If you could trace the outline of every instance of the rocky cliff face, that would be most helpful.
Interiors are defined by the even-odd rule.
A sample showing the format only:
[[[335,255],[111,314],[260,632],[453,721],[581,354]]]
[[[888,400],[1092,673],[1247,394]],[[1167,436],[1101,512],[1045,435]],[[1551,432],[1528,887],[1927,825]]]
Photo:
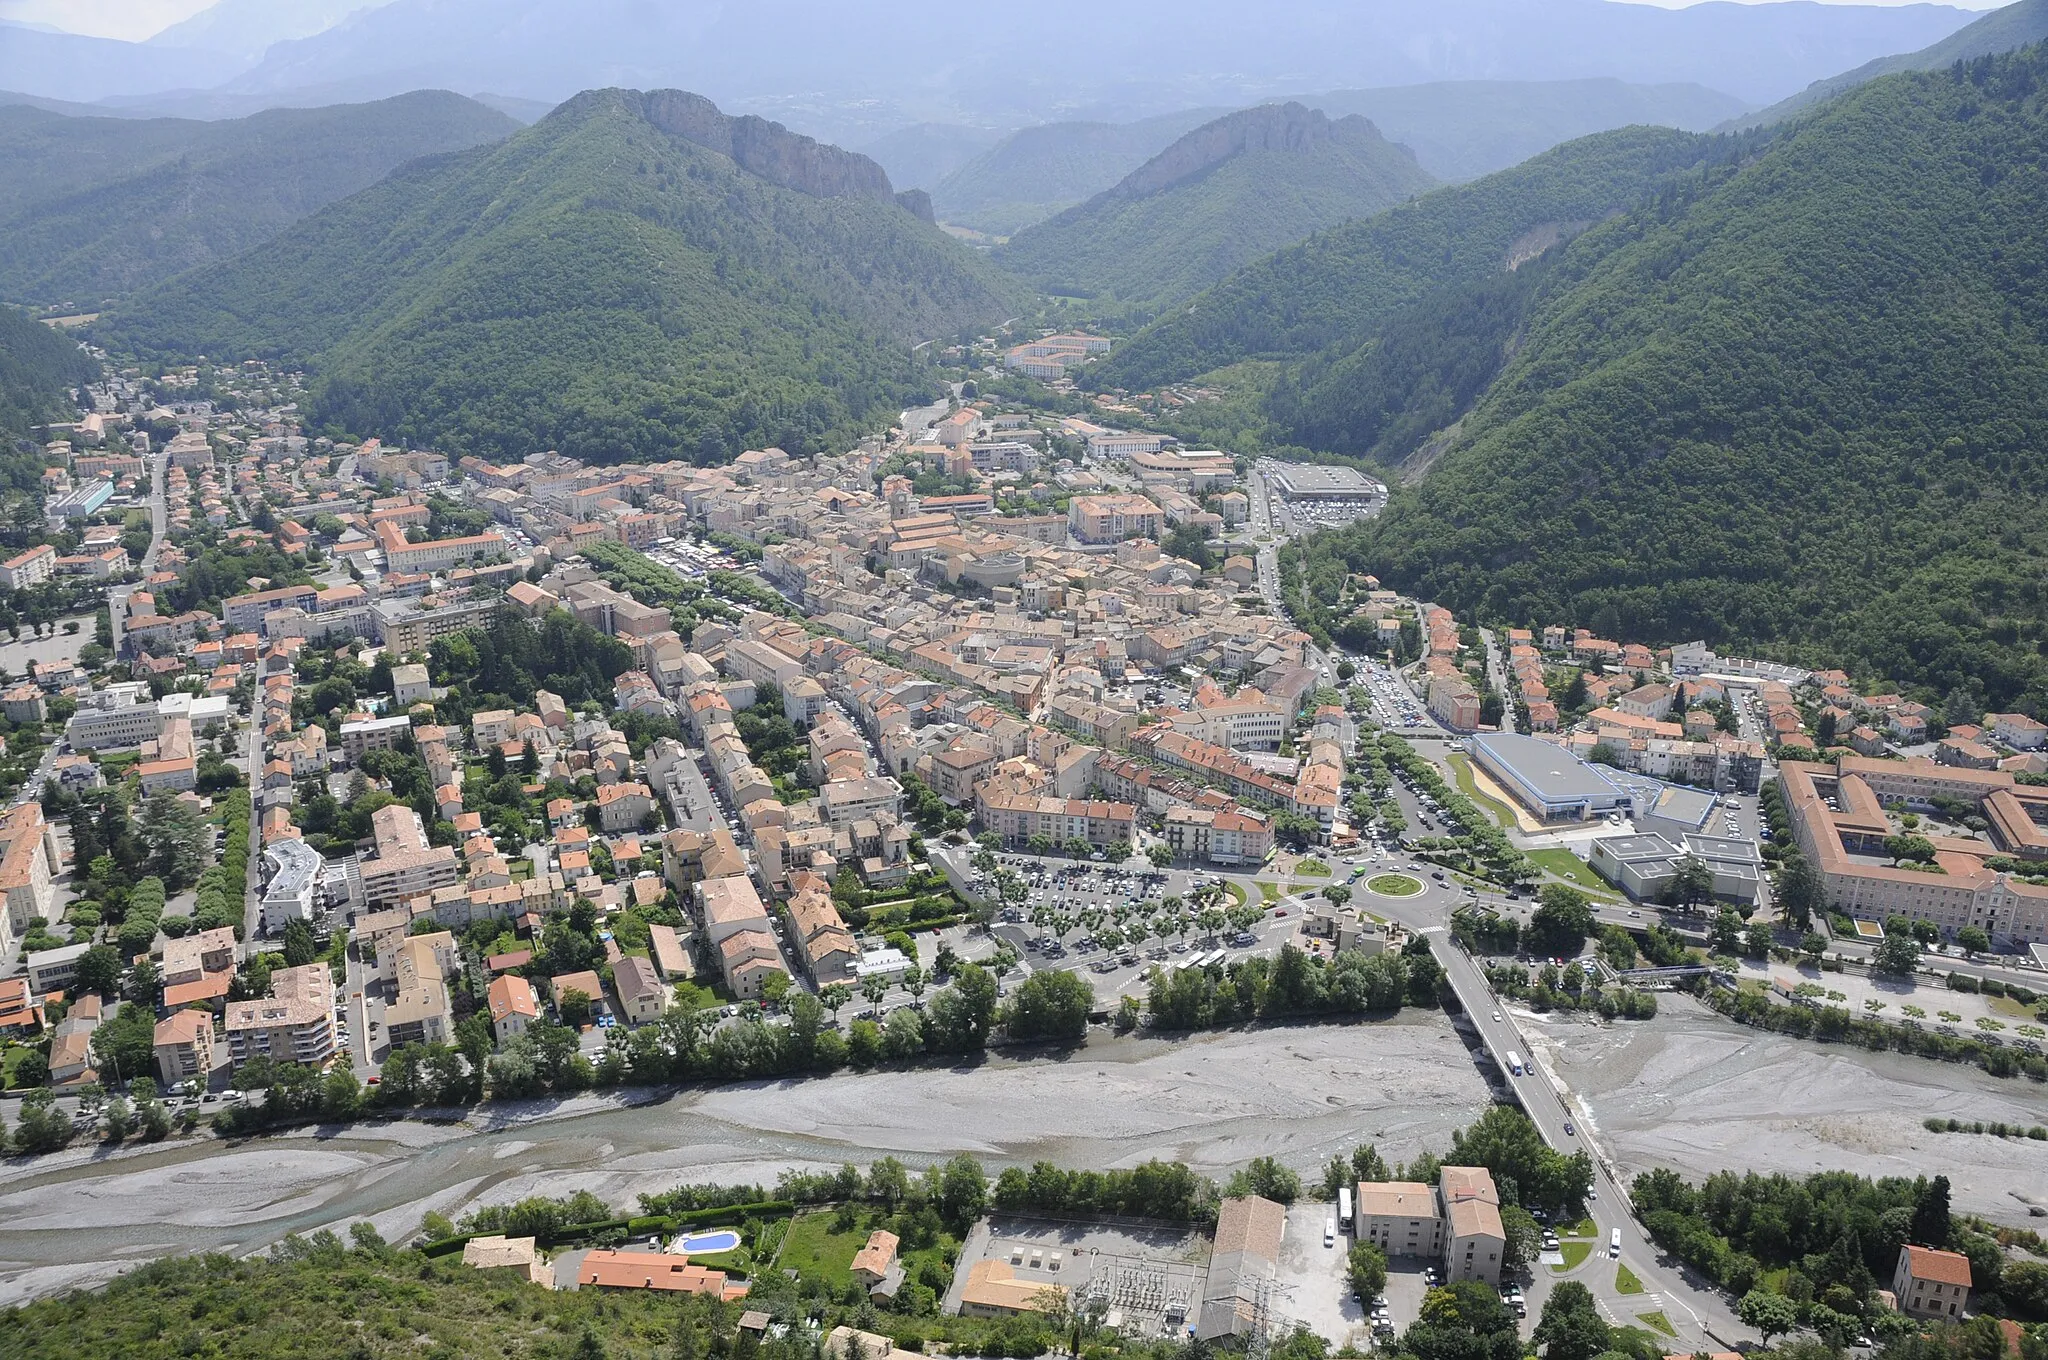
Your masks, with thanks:
[[[778,123],[752,116],[726,116],[709,99],[683,91],[659,90],[641,96],[644,115],[654,127],[727,156],[744,169],[772,183],[816,197],[859,197],[898,202],[885,171],[869,158],[795,133]]]
[[[1306,152],[1341,138],[1381,141],[1379,132],[1367,119],[1354,115],[1333,122],[1320,111],[1292,102],[1280,105],[1267,105],[1241,110],[1195,129],[1125,178],[1109,194],[1129,200],[1147,197],[1206,171],[1234,157],[1251,152]]]

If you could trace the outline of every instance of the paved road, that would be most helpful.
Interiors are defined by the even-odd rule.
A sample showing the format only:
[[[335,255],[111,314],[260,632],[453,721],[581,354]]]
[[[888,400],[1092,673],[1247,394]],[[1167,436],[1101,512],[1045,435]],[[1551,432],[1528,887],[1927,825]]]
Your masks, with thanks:
[[[146,579],[154,571],[158,553],[167,532],[167,511],[165,497],[165,481],[168,459],[167,451],[159,449],[152,461],[150,507],[152,522],[152,540],[140,563],[140,577]],[[108,606],[112,629],[114,655],[120,656],[124,638],[123,627],[129,596],[140,586],[124,585],[109,591]]]
[[[1505,665],[1505,652],[1493,630],[1481,628],[1480,633],[1484,649],[1486,670],[1493,688],[1501,698],[1503,706],[1500,728],[1503,732],[1517,732],[1514,706],[1510,700]]]
[[[1471,1024],[1549,1145],[1563,1151],[1587,1150],[1594,1164],[1593,1200],[1587,1207],[1597,1231],[1594,1251],[1584,1263],[1561,1276],[1547,1267],[1535,1268],[1540,1291],[1531,1295],[1532,1314],[1557,1278],[1579,1279],[1592,1292],[1610,1322],[1639,1327],[1642,1314],[1662,1312],[1680,1334],[1673,1351],[1720,1350],[1747,1333],[1717,1291],[1688,1281],[1679,1271],[1660,1264],[1659,1254],[1632,1217],[1624,1187],[1572,1104],[1569,1090],[1540,1065],[1536,1050],[1518,1028],[1512,1011],[1501,1006],[1488,986],[1479,964],[1448,935],[1448,914],[1460,896],[1431,884],[1423,895],[1391,900],[1360,892],[1357,900],[1368,909],[1397,921],[1429,938]],[[1617,1266],[1607,1250],[1612,1232],[1621,1231],[1620,1259],[1644,1285],[1645,1293],[1624,1295],[1616,1288]],[[1525,1070],[1519,1077],[1510,1072],[1508,1054],[1517,1054]]]

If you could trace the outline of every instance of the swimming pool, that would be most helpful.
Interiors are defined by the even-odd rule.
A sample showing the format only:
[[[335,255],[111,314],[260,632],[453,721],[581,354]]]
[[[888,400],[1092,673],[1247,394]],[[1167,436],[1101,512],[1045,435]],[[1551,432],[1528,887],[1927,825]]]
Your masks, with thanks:
[[[740,1236],[736,1231],[719,1230],[703,1234],[683,1236],[675,1245],[674,1251],[686,1254],[716,1254],[732,1250],[740,1245]]]

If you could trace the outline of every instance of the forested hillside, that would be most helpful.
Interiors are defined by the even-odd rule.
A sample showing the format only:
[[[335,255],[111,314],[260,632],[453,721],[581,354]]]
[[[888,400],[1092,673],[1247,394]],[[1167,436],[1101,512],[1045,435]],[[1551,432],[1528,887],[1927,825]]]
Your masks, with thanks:
[[[1585,625],[1604,635],[1769,646],[1944,691],[1962,685],[1996,708],[2048,694],[2048,213],[2048,48],[1931,73],[1887,77],[1839,99],[1747,160],[1668,185],[1651,203],[1579,236],[1550,267],[1509,361],[1433,471],[1375,522],[1313,540],[1304,563],[1313,591],[1330,600],[1341,571],[1370,570],[1400,588],[1492,619]]]
[[[140,352],[264,356],[312,366],[319,377],[313,418],[351,431],[506,458],[552,448],[593,461],[679,457],[714,463],[762,443],[800,452],[848,444],[925,388],[911,344],[1009,315],[1013,287],[984,260],[899,205],[875,163],[754,118],[725,118],[695,95],[588,91],[500,145],[414,163],[238,260],[180,277],[100,323],[110,343]]]
[[[1139,389],[1190,377],[1249,358],[1299,359],[1326,349],[1345,354],[1372,339],[1399,311],[1439,287],[1476,283],[1503,270],[1516,243],[1536,244],[1631,205],[1663,177],[1699,163],[1714,139],[1665,129],[1631,128],[1582,139],[1470,184],[1441,188],[1371,218],[1327,230],[1248,266],[1152,326],[1088,371],[1091,384]]]
[[[0,306],[0,456],[12,457],[14,441],[28,438],[35,422],[74,417],[65,395],[67,388],[81,387],[98,377],[99,364],[79,348],[74,337],[37,322],[10,307]],[[15,479],[10,475],[4,479],[11,487]]]
[[[270,239],[324,205],[368,187],[404,161],[501,140],[518,127],[511,118],[447,92],[423,91],[372,104],[272,111],[220,123],[175,119],[75,118],[24,106],[0,108],[0,298],[89,308],[196,266],[223,260]]]
[[[1068,122],[1039,125],[1017,131],[946,176],[931,192],[941,220],[1004,237],[1052,216],[1107,189],[1188,132],[1226,111],[1203,107],[1128,123]]]
[[[1200,127],[1091,200],[1019,234],[996,252],[1002,266],[1050,291],[1156,305],[1186,298],[1257,258],[1320,229],[1372,214],[1424,191],[1435,183],[1409,152],[1386,141],[1369,121],[1356,117],[1333,120],[1298,103],[1246,109]]]

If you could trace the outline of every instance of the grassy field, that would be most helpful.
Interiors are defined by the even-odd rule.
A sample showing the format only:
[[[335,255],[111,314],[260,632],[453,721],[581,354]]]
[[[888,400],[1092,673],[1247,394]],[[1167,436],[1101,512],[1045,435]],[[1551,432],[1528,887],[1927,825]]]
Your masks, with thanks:
[[[1582,1264],[1590,1254],[1593,1244],[1588,1241],[1561,1241],[1562,1264],[1551,1267],[1554,1273],[1565,1273]]]
[[[1262,903],[1270,903],[1278,900],[1285,895],[1283,891],[1278,884],[1265,881],[1257,881],[1254,886],[1260,891]]]
[[[1233,906],[1244,906],[1248,896],[1242,886],[1234,882],[1225,882],[1224,887],[1227,895],[1231,898]]]
[[[1451,754],[1448,759],[1458,790],[1493,817],[1502,828],[1514,828],[1517,824],[1517,820],[1512,810],[1500,801],[1481,792],[1475,780],[1469,756],[1461,752]]]
[[[1616,1286],[1617,1292],[1624,1295],[1640,1294],[1644,1292],[1644,1286],[1638,1277],[1624,1264],[1617,1267]]]
[[[1368,891],[1390,897],[1403,897],[1416,895],[1422,891],[1424,885],[1420,880],[1406,874],[1381,874],[1368,879],[1365,885]]]
[[[1590,1217],[1586,1217],[1558,1228],[1560,1238],[1596,1238],[1599,1232]]]
[[[1554,847],[1527,851],[1526,856],[1539,867],[1554,876],[1590,892],[1610,894],[1612,889],[1586,864],[1569,850]]]
[[[16,1069],[32,1050],[24,1045],[9,1044],[4,1049],[0,1049],[0,1090],[13,1087]]]
[[[804,1214],[791,1221],[784,1240],[778,1265],[807,1277],[825,1281],[840,1291],[852,1283],[850,1268],[853,1258],[865,1243],[871,1229],[865,1226],[866,1215],[856,1215],[852,1229],[842,1229],[840,1214],[835,1210]]]
[[[1662,1311],[1637,1314],[1637,1319],[1655,1331],[1669,1337],[1675,1338],[1678,1333]]]

